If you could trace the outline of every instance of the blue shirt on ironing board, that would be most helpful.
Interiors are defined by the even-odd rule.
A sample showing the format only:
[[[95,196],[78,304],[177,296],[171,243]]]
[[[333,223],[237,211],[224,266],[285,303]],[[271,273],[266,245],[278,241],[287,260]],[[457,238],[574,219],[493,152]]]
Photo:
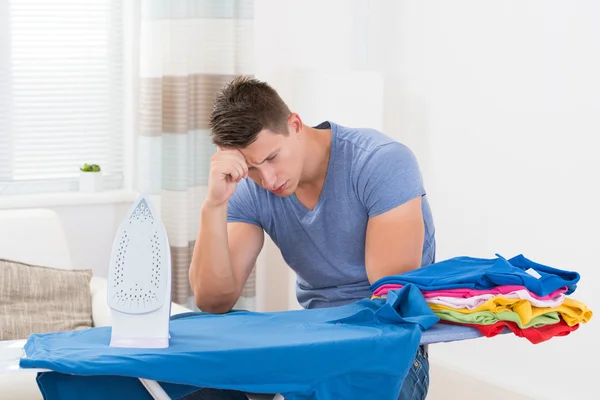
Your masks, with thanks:
[[[503,285],[518,285],[526,287],[529,291],[541,296],[545,296],[564,286],[568,288],[567,294],[573,293],[576,289],[580,276],[577,272],[562,270],[534,262],[521,255],[512,258],[508,260],[498,255],[497,258],[488,259],[471,257],[457,257],[438,262],[421,269],[413,270],[402,274],[385,277],[373,283],[370,288],[374,290],[385,284],[413,284],[423,291],[428,291],[458,288],[487,289]]]
[[[110,326],[67,332],[31,335],[25,346],[27,357],[20,360],[21,368],[46,368],[56,372],[44,372],[37,380],[46,400],[80,398],[93,399],[148,398],[143,387],[135,379],[145,378],[163,383],[163,389],[174,398],[204,387],[230,389],[256,393],[282,393],[287,400],[396,399],[413,360],[423,332],[439,321],[415,286],[409,285],[383,299],[363,300],[344,306],[328,308],[267,313],[239,311],[223,315],[203,313],[190,313],[173,317],[170,326],[170,346],[165,349],[140,349],[109,347]]]

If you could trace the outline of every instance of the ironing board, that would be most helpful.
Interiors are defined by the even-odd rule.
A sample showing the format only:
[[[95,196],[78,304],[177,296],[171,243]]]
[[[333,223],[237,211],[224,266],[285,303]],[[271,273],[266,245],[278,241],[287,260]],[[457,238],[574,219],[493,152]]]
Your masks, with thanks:
[[[483,337],[483,335],[475,328],[457,325],[438,323],[423,332],[420,343],[427,346],[438,343],[471,340]],[[21,368],[18,361],[23,357],[27,357],[24,350],[26,340],[16,340],[12,341],[4,341],[0,343],[0,373],[9,374],[13,374],[37,372],[51,372],[51,370],[43,369]],[[140,381],[152,397],[157,400],[170,400],[169,396],[162,388],[158,382],[140,378]],[[274,400],[283,399],[280,395],[277,395]],[[506,327],[503,332],[503,334],[510,332]]]
[[[483,336],[477,329],[469,327],[439,323],[423,331],[420,343],[423,345],[429,345],[437,343],[476,339]],[[15,341],[0,341],[0,373],[5,374],[14,374],[52,372],[52,370],[46,369],[20,368],[20,360],[26,356],[24,348],[27,340],[17,340]],[[157,381],[140,378],[138,378],[150,395],[155,399],[166,400],[171,398],[169,396]],[[147,199],[143,195],[134,205],[138,204],[143,199]],[[282,397],[278,394],[276,398],[282,399]]]

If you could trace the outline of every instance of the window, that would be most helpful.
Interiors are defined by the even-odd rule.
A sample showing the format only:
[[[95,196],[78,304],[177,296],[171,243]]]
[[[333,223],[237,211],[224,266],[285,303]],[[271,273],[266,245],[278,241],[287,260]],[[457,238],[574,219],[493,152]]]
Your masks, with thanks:
[[[104,189],[119,189],[123,187],[124,97],[122,0],[9,0],[0,2],[0,195],[76,191],[78,187],[79,166],[88,163],[99,164],[104,172]]]

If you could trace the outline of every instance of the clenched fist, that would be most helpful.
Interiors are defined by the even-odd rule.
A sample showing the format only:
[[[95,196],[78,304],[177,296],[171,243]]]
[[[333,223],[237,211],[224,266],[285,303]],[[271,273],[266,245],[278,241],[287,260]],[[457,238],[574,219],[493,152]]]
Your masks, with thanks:
[[[211,157],[210,169],[208,183],[208,191],[205,204],[212,206],[220,206],[226,203],[235,191],[239,181],[248,176],[248,167],[241,152],[237,150],[223,150],[219,148],[217,152]]]

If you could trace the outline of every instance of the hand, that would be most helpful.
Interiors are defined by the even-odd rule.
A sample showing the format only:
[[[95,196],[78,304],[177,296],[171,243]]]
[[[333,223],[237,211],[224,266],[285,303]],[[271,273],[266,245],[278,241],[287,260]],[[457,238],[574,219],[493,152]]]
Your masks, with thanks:
[[[235,191],[238,182],[248,176],[248,167],[242,154],[239,150],[224,150],[218,147],[218,151],[211,157],[211,163],[208,182],[208,191],[205,203],[210,206],[220,206],[226,203]]]

